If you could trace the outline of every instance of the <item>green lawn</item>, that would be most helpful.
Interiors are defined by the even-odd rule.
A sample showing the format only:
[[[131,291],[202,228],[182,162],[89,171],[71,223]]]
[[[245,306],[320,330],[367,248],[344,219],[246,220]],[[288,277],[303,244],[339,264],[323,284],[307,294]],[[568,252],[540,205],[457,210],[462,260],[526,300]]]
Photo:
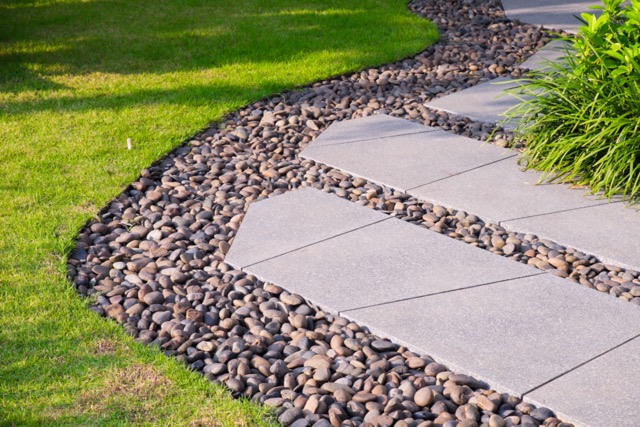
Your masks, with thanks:
[[[436,39],[433,25],[408,13],[403,0],[39,0],[0,1],[0,362],[0,425],[112,425],[135,424],[166,425],[262,425],[263,408],[230,398],[227,393],[154,350],[135,343],[114,323],[100,318],[87,309],[87,302],[77,297],[65,276],[65,258],[81,225],[138,176],[139,171],[208,123],[253,100],[329,76],[395,60],[420,51]],[[126,150],[127,137],[133,140],[133,151]]]

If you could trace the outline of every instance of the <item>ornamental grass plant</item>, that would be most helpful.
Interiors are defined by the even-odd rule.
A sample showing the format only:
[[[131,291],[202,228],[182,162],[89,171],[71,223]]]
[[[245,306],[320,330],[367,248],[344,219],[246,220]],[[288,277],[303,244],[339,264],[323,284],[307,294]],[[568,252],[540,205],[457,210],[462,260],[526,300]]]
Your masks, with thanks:
[[[589,187],[591,192],[609,198],[620,194],[624,200],[639,203],[640,192],[640,0],[633,0],[625,3],[621,0],[603,0],[600,17],[586,12],[581,15],[583,24],[574,37],[563,37],[566,49],[563,59],[540,70],[528,72],[514,91],[524,101],[507,114],[510,119],[517,118],[520,124],[516,131],[516,139],[526,147],[520,161],[528,169],[542,170],[544,181],[570,183]]]

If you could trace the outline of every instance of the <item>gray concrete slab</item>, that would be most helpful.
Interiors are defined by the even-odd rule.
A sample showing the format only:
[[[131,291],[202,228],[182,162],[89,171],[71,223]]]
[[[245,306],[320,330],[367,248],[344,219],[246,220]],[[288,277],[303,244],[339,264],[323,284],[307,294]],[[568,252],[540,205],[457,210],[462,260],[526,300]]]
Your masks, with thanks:
[[[478,121],[501,124],[506,129],[516,129],[519,120],[515,119],[507,120],[503,115],[521,102],[521,95],[514,95],[506,91],[518,86],[518,82],[506,77],[500,77],[433,100],[425,104],[426,107],[468,117]],[[541,49],[520,65],[532,70],[544,69],[549,67],[549,62],[559,60],[566,52],[565,43],[558,41],[553,41]]]
[[[542,70],[550,68],[550,63],[558,63],[568,52],[570,53],[574,52],[570,47],[570,45],[560,40],[554,40],[546,45],[520,65],[521,67],[533,70]]]
[[[516,87],[517,83],[510,79],[504,77],[500,77],[457,92],[435,99],[425,104],[426,107],[436,110],[445,111],[453,114],[465,116],[477,121],[492,123],[501,123],[502,126],[508,129],[514,129],[517,125],[517,120],[506,121],[502,114],[519,103],[519,99],[513,95],[505,92],[505,90]]]
[[[292,292],[299,293],[328,311],[335,312],[388,302],[401,298],[408,298],[536,274],[541,274],[539,270],[495,255],[431,231],[391,217],[388,221],[380,222],[251,266],[245,270],[264,280],[274,282]]]
[[[542,275],[362,309],[346,312],[341,314],[370,327],[373,331],[420,352],[430,355],[455,371],[472,375],[500,391],[521,395],[622,343],[640,333],[640,310],[634,305],[550,275]],[[636,393],[638,389],[625,391]]]
[[[240,268],[352,230],[379,221],[390,218],[383,213],[362,207],[333,195],[309,187],[277,196],[251,204],[226,257],[225,261],[235,267]]]
[[[521,232],[531,232],[536,234],[540,237],[549,239],[561,244],[572,247],[587,253],[596,255],[604,262],[640,271],[640,212],[637,208],[627,207],[621,203],[609,203],[594,207],[540,216],[507,221],[501,224],[507,228]]]
[[[315,147],[346,143],[356,141],[400,135],[411,134],[434,131],[436,128],[429,127],[407,120],[380,114],[377,114],[353,120],[349,120],[334,122],[311,143]]]
[[[363,177],[375,182],[396,188],[402,191],[441,179],[515,155],[514,152],[441,130],[435,130],[430,132],[362,141],[345,144],[316,147],[314,142],[300,153],[301,157],[309,159],[335,167],[353,175]]]
[[[601,3],[596,1],[574,0],[502,0],[502,4],[507,17],[512,20],[518,19],[522,22],[542,26],[549,29],[563,30],[571,33],[575,33],[581,24],[577,18],[582,12],[597,13],[589,7]]]
[[[511,157],[483,167],[436,182],[410,190],[410,194],[427,201],[473,213],[490,222],[497,223],[514,219],[598,205],[607,202],[587,195],[585,189],[570,189],[569,185],[549,184],[536,185],[541,174],[534,171],[521,171],[516,158]]]
[[[638,393],[640,389],[640,338],[635,339],[584,365],[525,396],[525,401],[553,408],[558,416],[562,419],[580,426],[600,427],[605,426],[640,426],[640,406],[638,402]]]

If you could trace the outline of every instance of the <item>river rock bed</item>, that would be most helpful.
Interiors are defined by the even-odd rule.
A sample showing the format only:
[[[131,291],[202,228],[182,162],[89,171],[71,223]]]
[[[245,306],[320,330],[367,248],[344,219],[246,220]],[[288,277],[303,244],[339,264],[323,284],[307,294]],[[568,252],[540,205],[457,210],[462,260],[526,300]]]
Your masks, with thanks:
[[[418,355],[374,335],[346,319],[323,312],[302,297],[228,267],[223,261],[250,202],[302,187],[315,187],[471,244],[636,303],[640,303],[640,281],[637,273],[601,263],[595,258],[531,235],[508,232],[469,213],[436,206],[296,156],[302,148],[334,121],[386,113],[482,140],[493,133],[493,126],[425,109],[423,105],[429,99],[503,75],[520,75],[518,64],[549,40],[538,28],[506,20],[499,1],[453,0],[413,0],[408,6],[412,11],[438,24],[443,39],[413,58],[323,81],[303,89],[261,100],[227,116],[224,122],[196,134],[189,142],[141,173],[141,177],[100,212],[80,233],[68,263],[69,277],[80,294],[98,296],[92,310],[116,320],[137,340],[159,347],[215,382],[224,383],[235,396],[244,396],[277,408],[277,417],[284,425],[307,426],[367,425],[428,426],[566,426],[546,408],[536,408],[513,396],[497,393],[471,377],[451,372],[425,355]],[[506,145],[512,136],[498,128],[492,142]]]

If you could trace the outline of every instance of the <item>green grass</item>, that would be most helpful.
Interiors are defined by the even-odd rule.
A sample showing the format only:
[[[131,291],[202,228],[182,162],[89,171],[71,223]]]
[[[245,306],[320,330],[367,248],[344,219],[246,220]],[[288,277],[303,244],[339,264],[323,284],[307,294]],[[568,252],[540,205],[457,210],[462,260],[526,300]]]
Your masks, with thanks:
[[[422,50],[437,37],[433,25],[408,13],[404,0],[155,0],[61,0],[0,1],[0,362],[0,425],[109,425],[138,424],[161,425],[262,425],[263,408],[238,400],[151,348],[136,344],[115,324],[90,313],[84,300],[77,297],[65,276],[65,258],[81,225],[137,176],[139,171],[208,123],[253,100],[329,76],[395,60]],[[126,150],[126,138],[133,140],[133,151]]]

